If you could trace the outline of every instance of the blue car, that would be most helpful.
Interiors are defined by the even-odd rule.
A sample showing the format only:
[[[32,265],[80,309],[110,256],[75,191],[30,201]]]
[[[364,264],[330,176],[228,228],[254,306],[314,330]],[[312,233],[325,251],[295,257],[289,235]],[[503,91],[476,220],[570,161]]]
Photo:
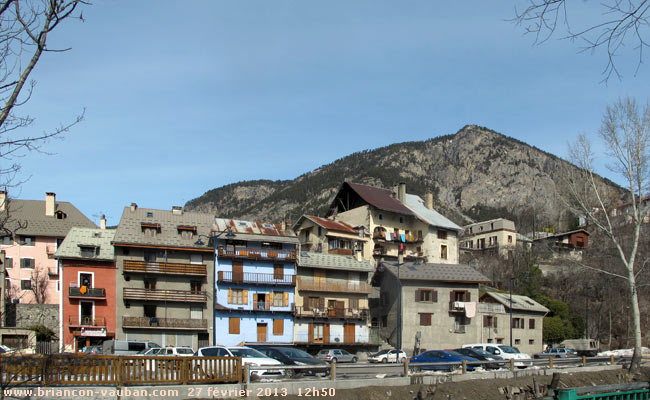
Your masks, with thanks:
[[[440,363],[449,362],[461,362],[464,360],[468,362],[473,361],[478,361],[476,358],[465,356],[455,351],[443,350],[434,350],[428,351],[417,356],[411,357],[410,363],[423,363],[442,362]],[[420,370],[445,370],[450,372],[461,368],[461,365],[428,365],[419,367]],[[467,365],[467,371],[474,371],[475,366]]]

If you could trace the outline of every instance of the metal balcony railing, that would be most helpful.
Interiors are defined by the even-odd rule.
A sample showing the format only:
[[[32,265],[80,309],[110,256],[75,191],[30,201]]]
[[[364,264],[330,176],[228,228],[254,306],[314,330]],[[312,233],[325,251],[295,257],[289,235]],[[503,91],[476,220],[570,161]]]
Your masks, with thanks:
[[[322,318],[329,318],[352,319],[367,320],[369,314],[369,310],[365,308],[338,308],[320,309],[308,307],[300,307],[296,307],[296,316],[299,317]]]
[[[225,248],[222,246],[218,246],[218,258],[234,258],[245,259],[260,260],[279,261],[283,260],[292,261],[296,260],[296,250],[274,250],[250,248]]]
[[[105,298],[106,296],[104,288],[95,288],[80,286],[82,287],[69,287],[69,298]]]
[[[283,274],[279,275],[268,273],[252,273],[248,272],[238,273],[234,273],[231,271],[218,271],[218,283],[242,283],[255,284],[292,286],[296,286],[296,276],[292,274],[288,275]]]
[[[68,320],[70,326],[93,326],[102,327],[106,326],[106,322],[104,317],[96,317],[94,318],[86,316],[76,316],[70,315]]]

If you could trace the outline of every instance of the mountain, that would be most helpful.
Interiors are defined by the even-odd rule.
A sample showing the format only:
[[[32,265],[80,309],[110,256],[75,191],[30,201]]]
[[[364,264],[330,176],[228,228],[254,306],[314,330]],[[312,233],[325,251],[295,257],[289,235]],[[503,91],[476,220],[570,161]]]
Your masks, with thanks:
[[[186,204],[186,209],[214,213],[218,216],[250,220],[277,221],[284,219],[295,221],[303,214],[324,215],[343,181],[347,181],[390,188],[404,181],[408,192],[422,196],[428,191],[433,192],[436,209],[460,225],[475,221],[501,217],[514,219],[520,233],[550,225],[563,230],[572,225],[565,213],[558,213],[563,207],[556,193],[561,168],[569,165],[566,161],[522,142],[483,127],[469,125],[452,135],[438,137],[423,141],[399,143],[376,149],[357,152],[291,180],[274,181],[266,180],[244,181],[213,189]]]

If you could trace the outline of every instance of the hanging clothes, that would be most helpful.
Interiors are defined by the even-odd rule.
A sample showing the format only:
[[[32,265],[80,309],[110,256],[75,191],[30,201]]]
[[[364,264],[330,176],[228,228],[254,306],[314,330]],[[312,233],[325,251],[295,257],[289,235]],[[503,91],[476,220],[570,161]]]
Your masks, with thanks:
[[[406,235],[403,233],[401,234],[400,235],[401,242],[406,242]]]

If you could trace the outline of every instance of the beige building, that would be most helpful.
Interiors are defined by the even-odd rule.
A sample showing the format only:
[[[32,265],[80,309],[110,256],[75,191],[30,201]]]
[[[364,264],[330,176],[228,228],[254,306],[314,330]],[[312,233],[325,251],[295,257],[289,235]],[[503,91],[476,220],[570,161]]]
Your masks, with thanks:
[[[482,328],[481,317],[478,313],[479,283],[487,283],[489,279],[467,265],[451,264],[427,264],[405,263],[399,266],[393,263],[382,262],[373,279],[373,285],[379,286],[380,290],[379,304],[372,309],[372,324],[380,327],[381,337],[396,348],[400,347],[410,355],[427,350],[458,348],[463,344],[477,342]]]
[[[517,244],[518,237],[514,222],[503,218],[496,219],[475,223],[464,227],[464,233],[461,238],[461,251],[474,251],[493,250],[498,252],[502,257],[510,257]]]
[[[148,340],[163,346],[189,346],[194,349],[210,345],[213,332],[214,243],[209,238],[214,222],[214,215],[186,212],[180,207],[175,207],[171,210],[143,209],[133,204],[125,208],[114,238],[116,277],[116,329],[115,338],[119,340]]]
[[[328,218],[368,232],[369,237],[362,250],[363,257],[368,260],[397,260],[400,255],[406,260],[413,261],[417,260],[434,263],[458,264],[458,234],[462,229],[433,209],[433,194],[427,194],[425,203],[420,197],[406,193],[406,184],[400,184],[396,193],[390,190],[347,182],[344,182],[334,199],[327,214]]]
[[[296,293],[296,310],[294,324],[294,343],[306,349],[316,351],[320,348],[342,347],[354,352],[379,343],[371,341],[368,297],[371,290],[369,283],[369,275],[375,270],[373,262],[349,255],[344,255],[304,252],[299,256]]]
[[[512,325],[512,345],[522,352],[530,355],[543,350],[543,319],[550,310],[528,297],[520,295],[512,295],[512,321],[510,317],[510,294],[490,291],[483,294],[480,299],[479,310],[482,317],[482,327],[477,342],[510,345],[510,329]]]
[[[355,228],[344,222],[338,221],[313,216],[303,215],[293,227],[293,230],[299,238],[301,246],[301,250],[305,252],[313,252],[329,254],[346,255],[350,256],[354,255],[355,249],[361,249],[365,248],[369,238],[365,235],[364,230]]]

